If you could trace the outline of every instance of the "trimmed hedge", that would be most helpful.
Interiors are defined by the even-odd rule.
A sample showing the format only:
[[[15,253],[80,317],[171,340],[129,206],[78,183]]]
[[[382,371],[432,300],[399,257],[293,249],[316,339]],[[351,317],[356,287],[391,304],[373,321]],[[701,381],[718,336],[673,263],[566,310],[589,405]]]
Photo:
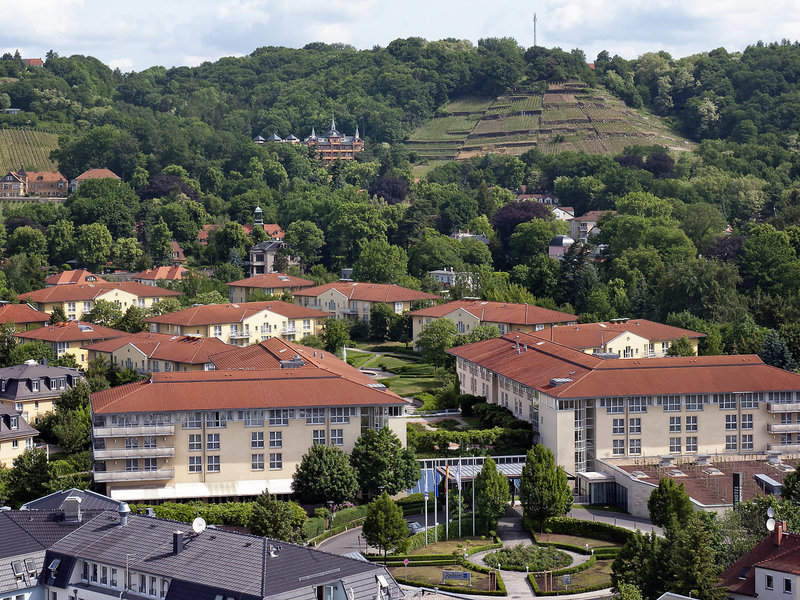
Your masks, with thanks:
[[[594,554],[600,558],[611,558],[616,557],[621,548],[619,547],[595,547],[597,548],[587,550],[585,546],[581,546],[560,542],[545,542],[539,541],[533,533],[534,543],[540,546],[551,546],[560,549],[586,555]]]
[[[544,530],[549,533],[555,533],[575,535],[581,535],[587,537],[611,541],[617,543],[624,544],[633,537],[634,532],[621,527],[601,522],[597,522],[587,521],[565,517],[550,517],[544,521]],[[528,521],[525,526],[529,526]]]
[[[425,587],[435,587],[442,591],[462,594],[467,593],[471,595],[500,596],[507,596],[506,587],[499,571],[497,573],[497,591],[485,591],[462,587],[438,584],[434,586],[422,586]],[[480,573],[488,574],[492,569],[484,568],[469,562],[462,558],[447,561],[447,563],[438,563],[441,564],[459,564],[467,570]],[[421,587],[420,581],[409,580],[395,575],[394,578],[398,583],[415,587]],[[401,562],[398,566],[402,566]]]
[[[596,591],[610,587],[610,581],[608,585],[604,584],[600,584],[593,586],[588,586],[580,588],[572,588],[555,591],[541,591],[535,579],[536,574],[529,574],[528,577],[536,596],[545,596],[568,595]],[[578,572],[569,568],[564,570],[554,571],[552,575],[557,576]],[[578,566],[586,568],[596,563],[596,557],[592,555],[592,559],[583,565]]]
[[[308,541],[308,546],[315,546],[319,543],[333,536],[358,526],[362,525],[366,518],[367,517],[363,517],[356,520],[339,526],[327,531]]]

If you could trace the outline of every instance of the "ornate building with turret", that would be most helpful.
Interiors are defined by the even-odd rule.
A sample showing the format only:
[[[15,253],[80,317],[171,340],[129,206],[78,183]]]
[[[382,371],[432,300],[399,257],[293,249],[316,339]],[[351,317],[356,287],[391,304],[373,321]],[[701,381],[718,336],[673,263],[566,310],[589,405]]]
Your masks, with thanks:
[[[341,133],[336,129],[335,120],[332,116],[331,129],[325,135],[317,136],[313,127],[310,135],[301,141],[292,134],[284,140],[274,133],[266,139],[259,135],[254,138],[255,144],[263,144],[268,142],[289,143],[295,144],[300,143],[306,146],[311,150],[312,154],[327,163],[337,160],[353,160],[356,154],[364,149],[364,141],[360,138],[357,126],[354,136],[348,136]]]

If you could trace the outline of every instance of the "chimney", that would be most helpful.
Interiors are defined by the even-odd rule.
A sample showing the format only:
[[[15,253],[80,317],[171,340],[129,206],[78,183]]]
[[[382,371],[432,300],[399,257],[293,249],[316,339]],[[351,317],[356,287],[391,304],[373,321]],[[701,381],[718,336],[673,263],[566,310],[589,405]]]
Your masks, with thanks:
[[[184,532],[180,531],[174,531],[173,534],[173,554],[178,554],[183,551],[184,545]]]
[[[131,511],[127,503],[123,502],[119,505],[118,512],[120,519],[120,526],[122,527],[126,526],[128,522],[128,518]]]
[[[783,536],[787,529],[787,521],[782,521],[777,523],[776,524],[776,546],[779,547],[781,546]]]
[[[65,522],[81,522],[81,516],[82,518],[80,507],[82,500],[80,497],[74,496],[69,496],[64,500],[62,509],[63,513],[63,518]]]

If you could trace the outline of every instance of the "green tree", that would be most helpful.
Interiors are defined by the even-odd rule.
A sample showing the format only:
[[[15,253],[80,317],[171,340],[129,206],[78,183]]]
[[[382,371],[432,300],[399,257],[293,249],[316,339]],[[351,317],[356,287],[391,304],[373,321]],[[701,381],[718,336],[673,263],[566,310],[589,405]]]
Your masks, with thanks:
[[[278,500],[275,496],[265,491],[254,502],[248,526],[252,534],[289,542],[299,542],[299,537],[292,525],[294,517],[291,503]]]
[[[783,499],[796,504],[800,504],[800,472],[795,470],[785,476],[781,490],[781,496]]]
[[[688,337],[684,335],[679,339],[671,344],[666,353],[667,356],[694,356],[695,354],[694,348],[688,338]]]
[[[342,347],[351,343],[350,336],[350,328],[346,321],[332,318],[328,318],[324,323],[322,337],[326,351],[337,353]]]
[[[402,509],[393,501],[385,491],[369,505],[363,527],[362,532],[367,544],[377,547],[384,555],[384,563],[389,551],[395,551],[408,535],[408,529],[403,517]]]
[[[671,556],[670,566],[674,573],[674,581],[670,589],[679,594],[702,600],[722,600],[726,595],[726,590],[719,585],[720,567],[715,564],[709,532],[697,514],[691,513],[684,526],[677,535]]]
[[[786,343],[778,332],[774,330],[770,330],[766,333],[759,357],[766,363],[773,366],[790,371],[797,370],[797,363]]]
[[[65,453],[70,454],[87,451],[90,445],[90,432],[91,428],[89,406],[83,406],[72,409],[58,410],[53,414],[52,432],[58,445]]]
[[[42,365],[45,360],[51,365],[55,362],[56,358],[54,352],[48,344],[40,340],[35,340],[17,346],[10,351],[8,359],[10,365],[19,365],[28,360],[34,360]]]
[[[18,254],[35,255],[44,258],[47,254],[47,241],[45,235],[39,230],[29,226],[26,225],[16,228],[13,233],[9,236],[7,243],[7,253],[10,255]]]
[[[370,309],[370,317],[369,324],[370,338],[381,341],[386,341],[390,336],[390,332],[396,321],[402,318],[401,316],[396,314],[391,306],[385,303],[373,303]]]
[[[353,266],[353,278],[359,281],[382,283],[395,283],[407,273],[408,259],[406,252],[402,248],[390,244],[384,240],[369,240],[363,244],[358,258]]]
[[[654,600],[662,594],[670,577],[665,564],[661,564],[664,559],[663,555],[666,544],[663,539],[653,533],[645,535],[636,530],[632,536],[624,545],[612,563],[611,583],[614,589],[621,591],[623,585],[630,585],[641,591],[641,595],[648,600]]]
[[[9,503],[15,508],[29,501],[49,494],[55,475],[51,465],[48,461],[46,451],[42,449],[27,449],[24,453],[14,459],[13,467],[7,475],[6,482]]]
[[[572,506],[572,496],[563,467],[555,465],[554,457],[552,451],[542,444],[538,444],[528,451],[522,473],[520,485],[520,499],[524,514],[538,522],[541,530],[547,517],[565,514]]]
[[[143,248],[136,238],[130,237],[119,238],[113,245],[112,254],[112,259],[117,266],[127,270],[133,270],[142,258],[144,254]]]
[[[85,265],[90,271],[95,271],[101,267],[105,266],[111,256],[112,244],[112,237],[107,227],[101,223],[94,223],[86,225],[80,225],[76,241],[77,255],[77,259],[80,264]]]
[[[88,313],[84,313],[82,320],[87,322],[109,327],[113,327],[122,318],[123,314],[120,308],[112,302],[100,299],[95,301],[93,308]]]
[[[153,226],[148,233],[146,247],[155,264],[160,265],[166,265],[171,262],[172,248],[171,244],[173,237],[172,233],[166,223],[162,222]]]
[[[419,480],[421,472],[418,461],[411,450],[404,448],[400,440],[389,428],[385,426],[378,431],[371,429],[364,432],[358,439],[350,455],[350,461],[355,470],[361,491],[371,495],[383,490],[393,495],[411,487]]]
[[[433,364],[437,367],[441,367],[446,363],[447,359],[446,351],[452,347],[455,343],[458,335],[458,331],[454,323],[450,320],[446,318],[439,318],[426,325],[420,334],[417,342],[424,360]]]
[[[289,246],[293,255],[298,257],[304,270],[319,261],[320,257],[320,252],[325,243],[324,233],[317,225],[310,221],[304,220],[300,220],[291,223],[287,228],[285,233],[284,240]]]
[[[135,305],[131,305],[126,310],[124,314],[121,318],[114,322],[114,328],[123,331],[134,333],[146,331],[148,330],[148,324],[142,320],[147,316],[144,310]]]
[[[339,503],[354,498],[358,490],[358,483],[354,469],[350,464],[346,455],[337,448],[318,444],[311,446],[303,456],[293,478],[292,489],[305,503],[323,503],[330,500]]]
[[[53,325],[54,324],[65,322],[67,321],[67,317],[65,313],[62,305],[56,304],[50,314],[49,324]]]
[[[487,457],[480,472],[477,476],[475,482],[476,509],[486,525],[486,533],[495,530],[500,517],[505,513],[511,499],[509,489],[508,479],[497,470],[496,464],[491,457]]]
[[[657,488],[653,490],[648,501],[648,508],[651,521],[661,527],[672,527],[685,525],[693,512],[692,502],[682,483],[678,485],[673,478],[662,478]]]
[[[75,258],[75,229],[73,224],[70,220],[61,219],[52,224],[47,228],[45,236],[47,241],[48,254],[51,264],[59,265]]]

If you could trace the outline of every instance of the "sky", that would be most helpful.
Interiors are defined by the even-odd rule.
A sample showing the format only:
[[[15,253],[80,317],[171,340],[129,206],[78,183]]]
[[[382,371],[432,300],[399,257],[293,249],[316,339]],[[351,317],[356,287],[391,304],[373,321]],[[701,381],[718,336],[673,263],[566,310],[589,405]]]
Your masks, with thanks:
[[[590,61],[603,49],[631,60],[648,51],[665,50],[676,58],[720,47],[736,52],[757,41],[796,40],[800,29],[800,2],[793,0],[603,0],[324,0],[25,0],[24,10],[13,9],[17,2],[0,0],[0,5],[13,12],[14,27],[5,28],[0,39],[0,52],[19,50],[23,57],[43,57],[50,48],[63,56],[75,54],[91,55],[124,72],[139,71],[152,66],[193,66],[225,56],[243,56],[262,46],[301,47],[310,42],[347,43],[361,49],[384,46],[394,39],[415,36],[433,40],[451,37],[476,42],[481,38],[511,36],[526,48],[533,45],[533,14],[537,14],[537,42],[539,46],[583,49]]]

